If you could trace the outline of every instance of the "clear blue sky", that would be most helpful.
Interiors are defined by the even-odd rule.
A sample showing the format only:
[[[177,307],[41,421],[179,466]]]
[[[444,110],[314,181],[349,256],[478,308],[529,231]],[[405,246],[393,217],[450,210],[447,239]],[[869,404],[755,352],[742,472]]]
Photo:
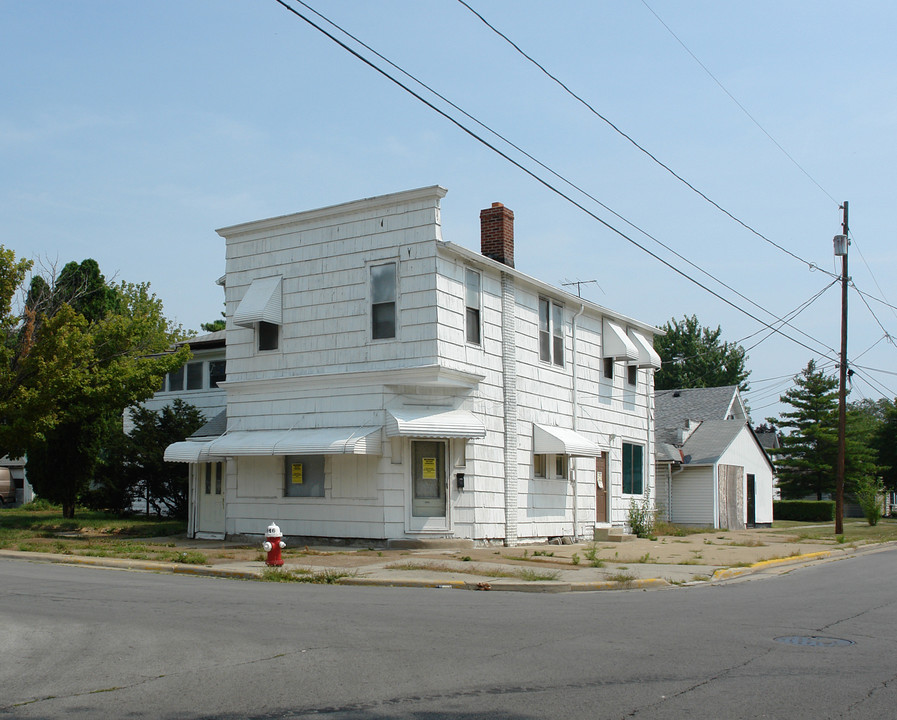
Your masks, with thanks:
[[[812,357],[831,369],[839,343],[840,292],[833,286],[798,316],[788,333],[816,350],[777,336],[764,340],[763,325],[700,289],[507,162],[271,0],[0,2],[0,243],[47,265],[94,257],[108,278],[150,282],[171,317],[192,330],[220,315],[224,295],[214,282],[224,271],[224,246],[215,228],[431,184],[444,184],[443,238],[478,250],[478,211],[498,200],[516,211],[516,268],[553,284],[595,280],[581,289],[588,300],[656,325],[692,314],[749,350],[754,421],[780,410],[772,404]],[[753,230],[821,269],[814,270],[723,215],[639,151],[512,48],[457,0],[309,1],[314,8],[700,268],[690,266],[513,150],[509,153],[627,235],[764,321],[774,319],[705,275],[704,270],[780,318],[820,292],[840,269],[832,254],[832,236],[841,231],[839,201],[850,201],[850,272],[859,290],[897,305],[894,203],[897,160],[897,6],[892,2],[643,2],[468,0],[472,7],[623,131]],[[850,356],[856,366],[853,399],[897,395],[897,350],[884,334],[897,332],[897,310],[850,291]]]

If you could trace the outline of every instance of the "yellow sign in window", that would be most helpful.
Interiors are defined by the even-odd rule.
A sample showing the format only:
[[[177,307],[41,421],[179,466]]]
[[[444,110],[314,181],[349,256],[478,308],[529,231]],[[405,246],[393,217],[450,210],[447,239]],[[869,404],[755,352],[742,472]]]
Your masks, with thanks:
[[[433,480],[437,479],[437,463],[436,458],[426,458],[422,458],[422,479],[427,480]]]
[[[303,465],[300,463],[292,463],[291,466],[291,480],[292,484],[303,484]]]

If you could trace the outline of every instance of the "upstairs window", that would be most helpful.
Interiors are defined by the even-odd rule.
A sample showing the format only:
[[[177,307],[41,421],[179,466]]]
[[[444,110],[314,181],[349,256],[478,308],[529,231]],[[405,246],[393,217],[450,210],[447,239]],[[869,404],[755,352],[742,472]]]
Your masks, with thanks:
[[[466,315],[465,319],[466,327],[466,338],[467,342],[478,345],[481,344],[480,299],[481,292],[480,288],[481,282],[480,274],[470,268],[466,269],[465,284],[465,295]]]
[[[193,362],[186,365],[186,390],[196,390],[203,389],[203,362]]]
[[[220,382],[224,382],[226,378],[226,361],[222,360],[209,362],[209,386],[212,388],[217,388]]]
[[[615,365],[614,358],[608,357],[603,359],[604,367],[604,377],[613,381],[615,373],[614,369]]]
[[[539,302],[539,337],[540,359],[545,362],[551,362],[555,365],[563,367],[564,363],[564,339],[563,306],[540,297]]]
[[[637,385],[637,379],[638,367],[635,365],[627,365],[627,378],[628,384],[633,386]]]
[[[395,338],[396,334],[396,263],[388,263],[371,267],[371,325],[372,339],[386,339]]]
[[[183,366],[182,367],[174,371],[168,373],[168,392],[182,391],[184,387],[184,380],[185,370]]]
[[[279,338],[280,326],[276,324],[264,321],[259,321],[257,325],[257,329],[258,351],[266,351],[277,350],[279,346]]]

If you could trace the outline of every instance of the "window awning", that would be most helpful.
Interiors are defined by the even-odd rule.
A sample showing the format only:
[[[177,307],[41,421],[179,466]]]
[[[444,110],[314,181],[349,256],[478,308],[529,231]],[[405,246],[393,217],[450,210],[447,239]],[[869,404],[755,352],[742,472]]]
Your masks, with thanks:
[[[168,445],[165,449],[163,456],[164,461],[169,462],[200,463],[216,461],[224,458],[212,455],[209,450],[211,442],[182,441]]]
[[[573,430],[558,427],[534,424],[534,435],[533,450],[534,454],[548,454],[593,457],[601,456],[602,452],[601,447]]]
[[[459,438],[480,439],[486,436],[485,424],[467,410],[452,410],[441,407],[423,406],[415,406],[389,410],[386,427],[387,437]]]
[[[256,323],[262,321],[278,325],[282,325],[282,296],[281,289],[282,279],[280,275],[275,277],[260,278],[254,279],[239,304],[233,318],[234,324],[246,327],[252,327]]]
[[[653,345],[643,334],[635,330],[629,330],[629,337],[637,348],[638,354],[637,366],[640,368],[653,368],[658,371],[661,367],[661,359],[657,352],[654,350]]]
[[[275,455],[360,454],[377,455],[381,454],[380,427],[364,427],[360,428],[330,428],[297,430],[237,431],[228,433],[210,443],[213,455],[230,457],[241,456],[270,456]]]
[[[605,318],[603,324],[603,330],[602,343],[603,345],[602,354],[604,358],[611,358],[622,361],[637,361],[639,358],[639,352],[635,344],[629,338],[621,326],[616,323]]]

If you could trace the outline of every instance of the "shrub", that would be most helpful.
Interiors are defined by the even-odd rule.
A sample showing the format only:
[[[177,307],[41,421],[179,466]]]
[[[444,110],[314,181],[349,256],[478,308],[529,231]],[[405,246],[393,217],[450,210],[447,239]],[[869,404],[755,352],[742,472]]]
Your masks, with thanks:
[[[646,495],[644,499],[640,502],[635,499],[631,499],[629,509],[628,520],[631,532],[640,538],[654,538],[655,517],[656,513],[650,502],[650,498]]]
[[[792,500],[782,500],[773,502],[773,515],[775,520],[787,520],[811,522],[828,522],[834,520],[835,508],[835,502],[830,500],[822,501]]]
[[[882,481],[878,478],[866,475],[860,478],[856,481],[855,488],[855,495],[858,503],[867,521],[870,526],[875,526],[881,518],[883,513],[882,502],[885,489]]]

